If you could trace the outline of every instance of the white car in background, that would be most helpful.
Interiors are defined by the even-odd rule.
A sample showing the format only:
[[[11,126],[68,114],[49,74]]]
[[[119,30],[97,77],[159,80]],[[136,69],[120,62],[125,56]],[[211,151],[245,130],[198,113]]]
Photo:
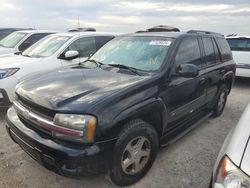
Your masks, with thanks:
[[[82,62],[95,52],[105,44],[116,36],[112,33],[90,32],[69,32],[67,33],[59,33],[50,35],[41,40],[35,44],[19,55],[13,54],[0,58],[0,109],[10,106],[14,96],[14,91],[15,87],[20,81],[33,74],[41,73],[53,70],[65,66],[69,66],[77,63]]]
[[[22,30],[24,31],[20,31],[14,32],[1,40],[0,43],[0,55],[8,54],[13,53],[22,52],[28,48],[32,45],[46,36],[50,34],[56,33],[53,31],[35,30]]]
[[[238,35],[234,36],[226,37],[227,40],[231,48],[233,55],[233,57],[236,63],[236,76],[241,77],[250,77],[250,36],[236,36]]]
[[[211,181],[210,187],[215,188],[250,188],[250,122],[250,105],[249,105],[242,116],[237,126],[233,129],[230,132],[226,138],[220,152],[214,167],[213,173]]]

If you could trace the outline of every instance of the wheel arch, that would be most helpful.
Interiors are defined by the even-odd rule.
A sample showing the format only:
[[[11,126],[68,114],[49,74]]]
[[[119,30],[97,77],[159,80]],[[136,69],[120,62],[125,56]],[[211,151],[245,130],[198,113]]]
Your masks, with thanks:
[[[135,119],[140,119],[144,121],[154,127],[158,134],[159,138],[159,140],[162,135],[164,130],[164,128],[167,122],[167,110],[165,105],[161,98],[157,98],[152,99],[149,99],[141,103],[131,107],[123,111],[117,116],[114,119],[112,128],[114,132],[117,136],[119,132],[123,127],[126,123]]]
[[[230,93],[234,83],[235,76],[233,72],[234,71],[230,71],[226,73],[223,77],[221,81],[221,84],[219,85],[226,84],[227,87],[229,91],[227,92]]]

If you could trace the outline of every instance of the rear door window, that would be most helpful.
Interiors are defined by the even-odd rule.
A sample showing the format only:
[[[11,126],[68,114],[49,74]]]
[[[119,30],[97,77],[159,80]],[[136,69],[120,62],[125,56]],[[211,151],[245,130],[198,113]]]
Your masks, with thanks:
[[[232,51],[250,51],[250,39],[244,38],[236,38],[234,39],[227,39],[228,42]]]
[[[215,50],[216,63],[220,63],[221,61],[221,59],[219,51],[218,46],[214,39],[213,40],[214,51]]]
[[[205,58],[207,65],[208,66],[212,64],[216,63],[216,59],[214,47],[212,39],[207,37],[203,37],[202,39],[204,46],[205,53],[206,57]]]

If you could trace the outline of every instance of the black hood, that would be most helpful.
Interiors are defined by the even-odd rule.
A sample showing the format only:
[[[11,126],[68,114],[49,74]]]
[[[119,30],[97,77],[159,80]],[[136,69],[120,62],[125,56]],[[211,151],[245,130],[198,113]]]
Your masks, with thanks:
[[[50,72],[45,75],[38,75],[31,77],[20,84],[18,86],[16,91],[18,95],[20,95],[26,99],[44,107],[50,109],[58,111],[72,111],[73,109],[77,111],[85,111],[104,100],[109,96],[114,95],[120,91],[137,83],[143,80],[146,77],[107,71],[100,68],[87,69],[83,68],[75,68],[71,67]]]

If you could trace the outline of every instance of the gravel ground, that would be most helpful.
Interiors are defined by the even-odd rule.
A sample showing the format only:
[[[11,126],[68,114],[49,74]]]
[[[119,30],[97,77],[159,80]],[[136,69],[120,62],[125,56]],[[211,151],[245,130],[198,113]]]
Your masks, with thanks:
[[[131,187],[144,188],[148,187],[167,188],[203,188],[208,187],[211,172],[216,158],[224,139],[230,129],[236,125],[240,117],[246,106],[250,101],[250,80],[244,79],[237,80],[231,94],[228,99],[228,103],[222,116],[216,119],[210,118],[205,121],[198,127],[170,146],[161,150],[152,168],[146,176],[139,182]],[[58,188],[71,187],[89,187],[93,188],[108,187],[116,187],[105,179],[105,175],[85,177],[80,180],[66,178],[58,175],[45,169],[38,164],[25,153],[8,137],[5,128],[4,111],[0,115],[0,187],[9,187],[13,188],[18,187],[22,188],[25,187],[45,188],[52,187]]]

